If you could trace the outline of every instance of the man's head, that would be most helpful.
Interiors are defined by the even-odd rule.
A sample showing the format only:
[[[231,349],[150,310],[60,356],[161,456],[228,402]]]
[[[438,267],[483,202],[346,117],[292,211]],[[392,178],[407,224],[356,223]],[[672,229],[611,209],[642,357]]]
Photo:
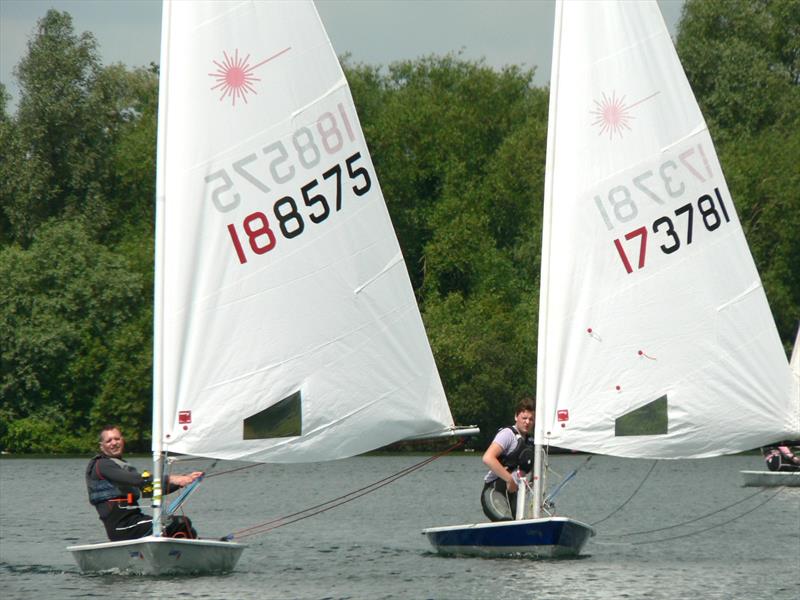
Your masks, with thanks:
[[[108,425],[101,430],[99,436],[99,444],[101,452],[107,456],[115,458],[120,458],[124,450],[124,439],[118,427],[112,425]]]
[[[530,398],[523,398],[517,405],[515,409],[515,426],[520,433],[530,433],[534,424],[535,416],[535,402]]]

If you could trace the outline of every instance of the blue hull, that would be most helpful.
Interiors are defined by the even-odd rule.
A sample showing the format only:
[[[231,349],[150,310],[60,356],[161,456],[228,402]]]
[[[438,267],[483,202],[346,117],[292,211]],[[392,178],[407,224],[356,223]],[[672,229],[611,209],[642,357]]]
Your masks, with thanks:
[[[423,531],[434,548],[441,554],[484,556],[522,556],[534,558],[574,557],[578,555],[589,538],[596,534],[589,525],[564,517],[545,518],[430,528]]]

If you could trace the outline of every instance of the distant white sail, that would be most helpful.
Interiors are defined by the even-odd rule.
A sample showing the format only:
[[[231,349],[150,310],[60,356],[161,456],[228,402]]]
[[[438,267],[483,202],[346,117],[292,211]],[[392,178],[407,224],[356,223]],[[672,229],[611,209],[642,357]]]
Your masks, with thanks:
[[[269,462],[303,462],[347,457],[412,436],[441,432],[453,423],[404,263],[343,72],[312,2],[172,2],[162,59],[159,131],[157,310],[163,311],[156,333],[156,396],[163,399],[163,449],[178,453]]]
[[[799,326],[790,360],[790,366],[793,377],[793,399],[798,413],[798,417],[800,420],[800,328]]]
[[[770,310],[706,126],[655,2],[592,2],[564,1],[551,85],[550,151],[544,228],[538,358],[540,409],[537,419],[537,443],[628,457],[687,458],[733,453],[799,435],[800,418],[791,398],[791,377]]]

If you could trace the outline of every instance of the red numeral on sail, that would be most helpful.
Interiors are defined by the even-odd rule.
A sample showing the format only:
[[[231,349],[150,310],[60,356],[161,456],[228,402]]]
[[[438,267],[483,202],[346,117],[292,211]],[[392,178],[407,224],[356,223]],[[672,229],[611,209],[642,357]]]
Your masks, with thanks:
[[[231,238],[240,263],[243,264],[247,262],[247,258],[245,254],[240,241],[235,227],[233,224],[229,224],[227,227],[229,234]]]
[[[243,222],[243,227],[248,237],[250,247],[253,252],[260,255],[265,253],[272,249],[276,243],[276,239],[274,234],[270,227],[267,217],[262,212],[254,212],[246,217]],[[247,262],[247,258],[235,227],[233,224],[229,224],[227,228],[232,241],[240,263],[243,264]],[[261,245],[263,241],[263,236],[266,236],[266,244]]]
[[[647,233],[646,227],[641,227],[633,231],[632,231],[625,235],[625,240],[629,241],[635,237],[640,236],[641,238],[638,265],[638,269],[642,269],[645,264]],[[619,239],[615,239],[614,242],[616,248],[626,270],[629,274],[633,272],[630,262],[624,249]]]

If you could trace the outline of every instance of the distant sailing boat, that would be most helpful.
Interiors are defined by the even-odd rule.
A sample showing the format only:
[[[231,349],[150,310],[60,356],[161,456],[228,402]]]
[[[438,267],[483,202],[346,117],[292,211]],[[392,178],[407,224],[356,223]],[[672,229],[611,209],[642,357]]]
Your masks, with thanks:
[[[732,453],[799,436],[800,416],[791,396],[791,377],[770,310],[705,123],[679,61],[656,2],[570,2],[556,2],[544,206],[537,378],[536,460],[532,490],[532,518],[527,518],[524,494],[518,499],[518,521],[431,528],[424,532],[439,552],[489,555],[526,554],[537,557],[577,555],[594,530],[586,524],[550,514],[544,499],[544,465],[548,446],[626,457],[660,459],[697,458]]]
[[[454,425],[404,263],[346,81],[313,3],[236,1],[197,2],[165,0],[163,9],[158,141],[154,363],[153,452],[155,480],[160,482],[165,453],[262,462],[309,462],[349,457],[404,439],[454,434]],[[69,547],[83,572],[116,569],[134,573],[221,572],[232,570],[245,546],[226,541],[172,539],[161,536],[162,500],[158,489],[153,499],[155,535],[137,540]]]
[[[746,470],[740,471],[744,486],[753,487],[774,487],[783,486],[800,487],[800,471],[793,472],[781,471],[771,471],[763,470]],[[790,367],[792,375],[793,397],[797,414],[800,414],[800,329],[799,327],[790,360]],[[794,442],[799,445],[800,443],[795,437]]]

